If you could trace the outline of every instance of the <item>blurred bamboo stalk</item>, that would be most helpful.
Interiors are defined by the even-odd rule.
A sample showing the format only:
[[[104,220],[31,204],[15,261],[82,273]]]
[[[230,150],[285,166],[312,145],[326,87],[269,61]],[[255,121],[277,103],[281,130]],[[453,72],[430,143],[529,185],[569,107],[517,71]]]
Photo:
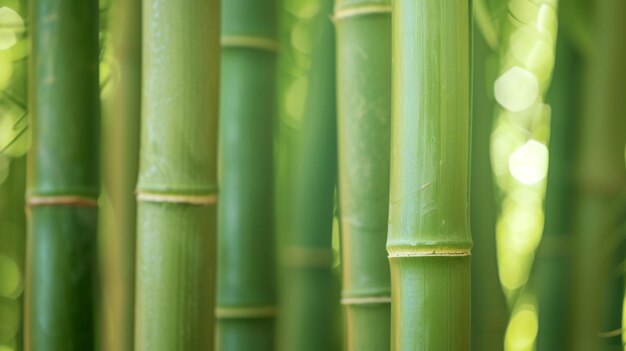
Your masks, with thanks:
[[[103,194],[101,200],[102,206],[99,233],[99,257],[102,287],[100,315],[102,332],[101,341],[102,350],[132,351],[134,344],[135,250],[136,226],[136,205],[134,191],[137,179],[139,152],[139,130],[141,95],[141,0],[116,0],[112,3],[108,27],[110,31],[112,66],[112,79],[105,88],[112,93],[103,100],[102,178]]]
[[[274,350],[276,305],[274,205],[273,196],[273,122],[276,112],[275,64],[278,45],[276,39],[276,11],[273,1],[263,2],[252,0],[230,0],[222,4],[222,45],[219,162],[220,193],[218,231],[219,252],[216,314],[217,320],[216,349],[221,350]]]
[[[347,350],[382,350],[388,348],[390,341],[390,313],[391,293],[388,261],[385,248],[389,206],[389,178],[391,99],[391,7],[390,1],[381,1],[373,5],[371,1],[354,1],[336,0],[334,19],[337,32],[339,163],[339,200],[340,206],[342,270],[343,284],[342,295],[345,323],[345,344]]]
[[[217,187],[217,123],[218,117],[220,5],[218,0],[185,0],[175,1],[147,0],[143,3],[143,47],[141,145],[139,179],[137,187],[137,269],[135,323],[135,351],[169,351],[210,350],[214,348],[215,249]]]
[[[626,31],[626,21],[622,18],[626,10],[626,2],[619,0],[596,1],[595,31],[592,35],[592,46],[584,72],[584,98],[576,151],[576,203],[574,221],[575,230],[574,265],[572,310],[573,316],[568,332],[571,350],[597,350],[614,342],[609,338],[601,338],[600,333],[619,328],[614,317],[619,307],[615,306],[616,299],[609,297],[615,292],[611,287],[616,280],[614,264],[617,246],[614,234],[622,222],[623,196],[626,189],[626,171],[624,157],[626,106],[623,94],[626,82],[626,42],[622,36]],[[608,318],[614,322],[610,326],[603,323]]]
[[[32,37],[30,103],[30,128],[32,144],[29,154],[29,179],[27,192],[29,211],[29,230],[27,264],[25,340],[27,350],[92,350],[96,347],[94,338],[96,262],[97,200],[99,189],[98,159],[100,118],[98,67],[99,59],[99,16],[98,1],[46,0],[34,2],[31,7],[30,30]]]

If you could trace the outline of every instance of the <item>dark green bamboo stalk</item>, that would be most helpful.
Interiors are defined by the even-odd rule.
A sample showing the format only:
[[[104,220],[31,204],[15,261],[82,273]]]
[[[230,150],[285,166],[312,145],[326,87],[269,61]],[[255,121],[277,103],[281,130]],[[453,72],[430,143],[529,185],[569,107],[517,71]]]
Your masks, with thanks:
[[[216,171],[219,70],[219,1],[191,0],[172,1],[148,0],[143,2],[143,47],[141,147],[138,189],[136,314],[135,319],[135,351],[213,350],[216,207],[217,193]]]
[[[334,32],[330,18],[332,10],[332,0],[324,0],[320,5],[319,11],[311,25],[312,33],[311,67],[309,73],[297,150],[298,157],[293,163],[293,192],[290,198],[293,218],[289,225],[282,254],[282,298],[281,311],[283,318],[281,325],[281,350],[332,350],[337,348],[334,336],[336,310],[335,306],[337,289],[332,270],[333,257],[331,248],[334,195],[336,179],[336,128]]]
[[[474,243],[472,250],[474,258],[472,265],[472,350],[493,351],[502,350],[508,315],[506,302],[499,283],[497,268],[497,257],[495,228],[496,224],[496,207],[493,180],[489,155],[489,148],[494,106],[493,94],[490,94],[495,73],[495,52],[488,47],[486,41],[478,30],[473,31],[474,46],[473,57],[473,97],[471,179],[470,203],[471,229]]]
[[[623,192],[626,188],[626,171],[624,163],[624,153],[626,105],[623,98],[624,84],[626,80],[626,44],[622,34],[626,32],[626,23],[622,17],[626,10],[626,2],[618,0],[597,2],[596,32],[592,34],[594,46],[591,51],[585,74],[585,99],[577,138],[576,175],[577,197],[574,220],[576,240],[574,252],[575,257],[571,328],[568,332],[571,350],[597,350],[611,342],[610,338],[601,339],[597,333],[618,329],[619,325],[604,325],[608,310],[614,315],[620,307],[612,304],[613,299],[608,298],[614,268],[613,263],[616,252],[615,240],[612,236],[622,221]]]
[[[544,233],[536,260],[534,283],[537,291],[539,324],[537,342],[537,349],[542,350],[561,350],[567,343],[567,325],[570,317],[568,306],[571,266],[570,256],[573,209],[573,189],[572,168],[575,128],[578,112],[577,104],[580,87],[579,76],[571,72],[578,72],[580,67],[578,54],[564,37],[560,37],[557,43],[556,62],[553,80],[547,99],[552,108],[551,120],[550,155],[546,200],[545,221]],[[561,6],[568,7],[567,2]]]
[[[112,55],[116,69],[113,75],[117,78],[109,82],[112,92],[105,100],[103,130],[103,191],[105,195],[102,199],[101,223],[99,237],[100,269],[102,278],[102,305],[101,309],[102,350],[132,351],[134,343],[134,324],[136,204],[134,197],[134,188],[137,180],[139,149],[139,129],[141,89],[141,0],[116,0],[112,4],[109,22]]]
[[[393,2],[392,27],[393,82],[392,112],[389,235],[387,245],[391,270],[392,309],[391,314],[391,349],[395,351],[404,350],[470,350],[470,249],[472,244],[469,232],[468,205],[470,98],[470,76],[471,10],[470,1],[397,0]]]
[[[274,249],[273,154],[273,121],[275,114],[275,60],[277,48],[275,22],[276,13],[273,2],[261,2],[254,0],[234,0],[225,2],[222,8],[222,49],[220,132],[220,167],[219,246],[218,281],[216,314],[217,318],[217,350],[274,350],[276,300]]]
[[[13,159],[0,155],[0,173],[8,172],[7,178],[0,182],[0,278],[0,327],[0,349],[4,346],[16,351],[22,350],[22,327],[23,309],[22,301],[24,286],[24,265],[26,230],[24,211],[24,200],[26,164],[26,157],[21,157]]]
[[[389,172],[391,96],[391,1],[358,1],[337,0],[335,7],[335,19],[337,31],[339,163],[339,189],[343,286],[342,293],[346,330],[346,350],[382,350],[388,348],[390,341],[390,310],[391,294],[389,270],[385,246],[386,241],[389,203]]]
[[[98,1],[48,0],[32,3],[30,20],[32,40],[30,128],[32,143],[29,155],[29,181],[27,194],[29,209],[29,228],[25,336],[27,350],[94,350],[94,290],[96,257],[97,199],[99,188],[98,166],[99,96],[98,67]]]

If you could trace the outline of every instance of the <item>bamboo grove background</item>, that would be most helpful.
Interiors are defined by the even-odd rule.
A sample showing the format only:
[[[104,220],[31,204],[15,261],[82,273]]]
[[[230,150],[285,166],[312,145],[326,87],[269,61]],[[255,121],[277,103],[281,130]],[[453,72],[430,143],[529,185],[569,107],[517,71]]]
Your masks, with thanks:
[[[624,296],[626,188],[626,0],[261,0],[0,0],[0,351],[37,350],[510,350],[624,350]]]

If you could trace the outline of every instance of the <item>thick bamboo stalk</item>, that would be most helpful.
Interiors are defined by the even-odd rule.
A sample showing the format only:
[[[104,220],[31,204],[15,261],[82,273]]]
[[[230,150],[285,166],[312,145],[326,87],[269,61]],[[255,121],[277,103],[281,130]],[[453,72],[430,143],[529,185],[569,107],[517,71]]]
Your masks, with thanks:
[[[0,318],[0,350],[3,346],[15,351],[22,351],[22,321],[23,317],[24,265],[26,230],[24,207],[24,197],[26,174],[26,156],[12,159],[0,154],[0,172],[8,174],[4,180],[0,182],[0,278]]]
[[[622,220],[623,193],[626,188],[626,171],[624,163],[624,151],[626,106],[623,99],[624,83],[626,79],[626,44],[622,35],[626,30],[626,23],[621,17],[626,11],[626,2],[618,0],[597,2],[595,22],[597,31],[592,34],[593,44],[585,74],[585,93],[579,131],[577,137],[576,176],[577,197],[574,220],[575,232],[573,292],[571,328],[568,332],[571,350],[597,350],[611,342],[611,338],[600,338],[599,333],[617,329],[619,321],[609,326],[603,323],[607,316],[615,313],[618,307],[611,303],[615,300],[609,298],[611,282],[614,278],[616,247],[615,233]]]
[[[101,306],[102,350],[132,351],[134,344],[134,324],[136,204],[134,197],[134,188],[137,180],[139,149],[139,129],[141,90],[141,0],[113,1],[109,24],[112,55],[115,69],[113,74],[116,78],[109,82],[113,93],[104,100],[103,145],[103,192],[107,195],[102,198],[101,222],[99,236],[99,246],[100,268],[102,280]]]
[[[217,350],[274,350],[276,302],[274,247],[273,154],[273,122],[275,114],[275,60],[277,47],[274,3],[251,0],[234,0],[223,3],[222,11],[222,48],[220,122],[220,156],[219,253],[216,315],[217,319]]]
[[[565,37],[560,37],[557,42],[556,61],[553,82],[546,100],[552,106],[549,168],[547,184],[544,234],[537,255],[534,275],[538,304],[538,325],[537,348],[541,350],[555,350],[563,348],[569,337],[567,333],[567,325],[570,317],[568,303],[571,269],[571,247],[573,207],[573,155],[575,130],[579,112],[576,104],[580,90],[580,76],[571,72],[580,72],[580,62],[579,55]]]
[[[25,327],[26,348],[30,350],[94,350],[94,291],[96,256],[97,202],[99,188],[98,166],[99,96],[98,67],[98,1],[46,0],[32,3],[30,20],[32,37],[30,127],[32,144],[29,154],[29,181],[27,193],[29,210],[29,231],[26,297],[27,311]]]
[[[488,47],[486,41],[476,28],[473,32],[473,96],[471,177],[470,205],[471,229],[474,244],[472,248],[474,259],[472,263],[472,349],[488,351],[502,350],[508,315],[507,305],[499,283],[497,267],[497,257],[495,228],[497,215],[493,179],[489,155],[490,134],[493,121],[494,102],[491,86],[493,82],[496,68],[491,66],[495,61],[495,52]]]
[[[141,145],[139,179],[137,190],[138,209],[137,228],[137,268],[135,332],[135,350],[213,350],[216,209],[217,193],[216,168],[219,67],[219,2],[195,0],[171,1],[149,0],[143,2],[143,49]]]
[[[320,5],[319,11],[312,23],[311,65],[307,80],[306,93],[302,108],[302,121],[297,144],[297,158],[293,162],[293,190],[290,204],[293,218],[290,222],[281,255],[282,274],[281,335],[281,350],[332,350],[337,348],[335,340],[336,293],[337,289],[332,270],[333,257],[331,244],[334,198],[336,178],[336,122],[334,33],[330,17],[333,0],[324,0]]]
[[[397,0],[393,2],[392,25],[393,84],[392,111],[389,235],[387,243],[391,272],[392,309],[391,314],[391,349],[395,351],[404,350],[470,350],[470,256],[471,242],[468,219],[468,205],[470,98],[470,72],[471,22],[470,1]]]
[[[382,350],[388,348],[390,341],[391,293],[389,271],[385,248],[389,207],[389,178],[391,99],[391,5],[389,1],[352,1],[340,0],[336,2],[334,16],[337,32],[339,164],[339,195],[341,230],[342,274],[343,278],[342,301],[344,308],[346,338],[345,343],[347,350]]]

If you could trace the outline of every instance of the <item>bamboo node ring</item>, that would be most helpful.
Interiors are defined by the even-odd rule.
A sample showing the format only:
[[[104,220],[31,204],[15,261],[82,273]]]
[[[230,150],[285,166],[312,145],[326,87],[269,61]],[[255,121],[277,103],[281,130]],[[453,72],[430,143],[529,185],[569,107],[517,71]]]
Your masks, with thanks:
[[[334,22],[335,21],[345,18],[349,17],[366,15],[379,14],[386,14],[391,13],[392,9],[390,5],[373,5],[368,5],[355,7],[341,8],[336,10],[332,18]]]
[[[433,250],[414,251],[410,251],[389,253],[388,256],[390,258],[395,258],[418,257],[457,257],[470,256],[471,254],[470,250],[433,249]]]
[[[267,318],[274,317],[277,311],[276,307],[272,305],[268,306],[242,307],[217,307],[215,310],[215,314],[216,318],[228,319],[231,318]]]
[[[48,206],[64,206],[87,207],[98,207],[97,198],[88,197],[75,195],[63,195],[61,196],[29,196],[27,199],[27,207]]]
[[[188,204],[193,205],[212,205],[217,203],[218,194],[202,195],[175,194],[153,193],[137,191],[136,194],[137,201],[147,202],[166,203]]]
[[[371,296],[369,297],[349,297],[341,299],[341,305],[357,305],[378,304],[386,304],[391,303],[391,296]]]

